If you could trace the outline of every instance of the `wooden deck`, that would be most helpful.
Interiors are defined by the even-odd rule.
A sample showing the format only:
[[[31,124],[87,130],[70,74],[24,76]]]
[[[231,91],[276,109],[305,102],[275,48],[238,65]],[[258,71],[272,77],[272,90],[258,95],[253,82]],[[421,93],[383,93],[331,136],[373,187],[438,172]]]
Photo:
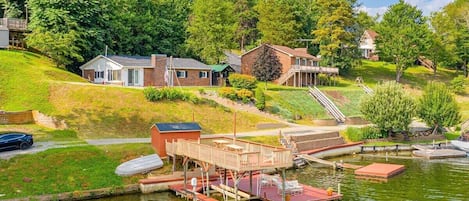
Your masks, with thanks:
[[[361,176],[372,177],[385,178],[389,178],[398,174],[404,171],[405,169],[404,165],[389,164],[379,163],[374,163],[372,164],[359,169],[355,170],[355,174]]]
[[[297,156],[306,160],[315,162],[340,168],[341,167],[351,169],[358,169],[363,167],[363,166],[351,164],[343,163],[336,163],[329,161],[318,158],[313,156],[303,154]]]
[[[198,140],[187,140],[179,139],[178,141],[170,142],[166,142],[166,151],[168,155],[173,156],[178,155],[188,157],[192,159],[204,162],[224,168],[237,171],[248,171],[277,168],[287,168],[293,166],[293,160],[291,150],[283,148],[259,144],[241,140],[234,140],[230,138],[222,138],[206,138]],[[228,143],[219,143],[223,140]]]
[[[466,152],[452,149],[435,149],[429,148],[425,146],[415,145],[411,146],[416,149],[418,150],[413,151],[412,154],[419,157],[423,157],[427,159],[437,159],[450,158],[467,157]]]
[[[282,196],[279,192],[277,187],[274,185],[261,186],[259,184],[261,175],[254,175],[253,178],[252,189],[252,193],[250,187],[249,178],[246,177],[241,179],[239,183],[239,190],[244,192],[249,193],[254,196],[259,196],[261,200],[280,201],[282,200]],[[340,200],[342,197],[342,195],[334,193],[330,196],[327,195],[327,190],[321,189],[306,185],[300,184],[303,188],[303,193],[296,195],[290,195],[290,201],[319,201]],[[233,187],[233,181],[229,179],[228,185]],[[215,185],[220,185],[219,181],[211,183]]]
[[[0,18],[0,27],[5,27],[13,31],[26,31],[27,29],[27,22],[25,19],[9,18]]]

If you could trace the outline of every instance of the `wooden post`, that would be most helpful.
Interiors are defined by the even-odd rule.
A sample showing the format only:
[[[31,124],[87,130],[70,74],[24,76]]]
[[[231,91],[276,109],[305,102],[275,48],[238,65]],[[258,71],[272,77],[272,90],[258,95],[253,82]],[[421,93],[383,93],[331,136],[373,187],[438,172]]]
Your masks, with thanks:
[[[183,173],[184,179],[184,190],[187,190],[187,162],[185,158],[183,161],[184,171],[184,175]]]
[[[249,175],[250,185],[250,193],[253,194],[252,178],[252,171],[253,170],[249,171]]]
[[[232,178],[234,182],[233,181],[234,185],[235,197],[235,201],[238,201],[238,181],[237,176],[238,178],[237,173],[239,172],[235,171],[234,173],[234,177]]]
[[[233,127],[233,134],[234,132],[233,145],[236,141],[236,111],[234,112]]]
[[[285,183],[286,179],[286,175],[285,168],[282,168],[282,201],[286,201],[286,191],[285,193],[286,185]]]

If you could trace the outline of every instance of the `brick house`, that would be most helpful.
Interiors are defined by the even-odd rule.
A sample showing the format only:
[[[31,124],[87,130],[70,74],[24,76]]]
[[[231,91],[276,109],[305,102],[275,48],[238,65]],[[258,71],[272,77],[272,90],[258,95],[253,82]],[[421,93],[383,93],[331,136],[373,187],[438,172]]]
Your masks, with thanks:
[[[273,50],[278,58],[282,66],[282,74],[280,78],[274,81],[276,83],[280,85],[284,84],[290,86],[300,87],[304,86],[315,85],[319,83],[319,74],[324,74],[328,76],[334,76],[338,75],[338,68],[320,67],[320,59],[312,55],[308,54],[306,48],[296,48],[294,49],[284,46],[264,44],[244,53],[241,57],[241,73],[244,74],[252,75],[252,68],[257,58],[260,51],[260,47],[265,46]]]
[[[118,56],[120,55],[106,56],[100,55],[91,60],[80,67],[83,77],[93,83],[100,84],[116,84],[126,86],[211,86],[211,67],[191,58],[170,58],[163,54],[152,54],[150,57],[146,56]]]
[[[378,34],[375,31],[371,30],[365,30],[363,34],[360,39],[360,43],[359,48],[360,49],[362,53],[362,57],[368,59],[376,61],[380,59],[376,53],[376,50],[375,41]]]

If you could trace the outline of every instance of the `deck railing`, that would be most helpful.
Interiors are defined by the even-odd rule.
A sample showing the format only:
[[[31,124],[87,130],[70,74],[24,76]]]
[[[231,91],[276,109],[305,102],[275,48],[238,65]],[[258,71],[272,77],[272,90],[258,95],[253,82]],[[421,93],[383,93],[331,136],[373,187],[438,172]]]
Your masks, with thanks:
[[[180,139],[174,142],[166,142],[166,148],[168,155],[180,155],[219,166],[225,168],[240,171],[244,171],[266,169],[274,168],[291,167],[292,165],[292,154],[290,149],[279,148],[241,141],[238,140],[231,143],[243,148],[242,151],[233,151],[229,150],[225,147],[220,147],[213,143],[213,139],[221,139],[219,138],[209,138],[197,141],[191,140],[184,140]]]
[[[27,22],[25,19],[9,18],[0,18],[0,27],[5,27],[9,29],[10,30],[25,31],[27,28]]]
[[[330,67],[312,66],[293,65],[292,65],[292,69],[294,69],[298,71],[309,72],[318,73],[333,74],[337,74],[339,73],[339,69],[338,68]]]

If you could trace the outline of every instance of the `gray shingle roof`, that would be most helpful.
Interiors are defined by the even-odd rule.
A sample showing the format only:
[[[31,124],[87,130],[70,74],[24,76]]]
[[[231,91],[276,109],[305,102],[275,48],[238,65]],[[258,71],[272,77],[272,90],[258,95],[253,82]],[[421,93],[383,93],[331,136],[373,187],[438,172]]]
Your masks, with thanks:
[[[149,56],[132,56],[116,55],[112,55],[107,57],[123,66],[131,66],[148,67],[152,67],[151,62],[151,57]],[[207,65],[194,59],[190,58],[173,58],[173,67],[175,68],[186,69],[205,69],[210,70],[211,68]],[[167,65],[169,66],[170,64],[170,60],[168,56],[167,61]]]

